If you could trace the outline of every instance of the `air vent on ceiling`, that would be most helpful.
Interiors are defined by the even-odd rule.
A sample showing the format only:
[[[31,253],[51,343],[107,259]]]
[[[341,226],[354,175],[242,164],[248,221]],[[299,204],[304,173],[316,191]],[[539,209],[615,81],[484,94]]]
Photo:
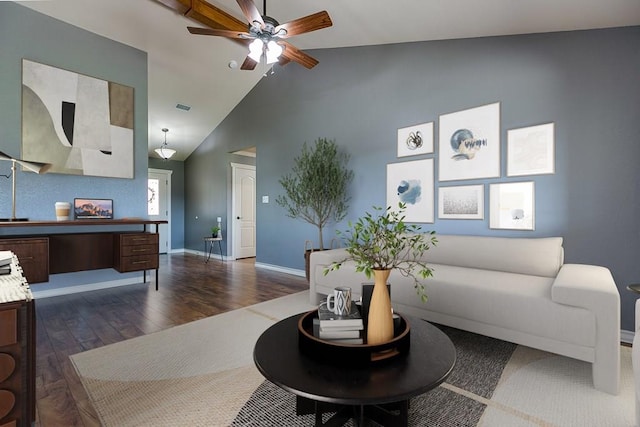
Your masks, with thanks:
[[[192,107],[182,104],[177,104],[176,107],[178,109],[184,110],[185,111],[189,111],[191,108]]]

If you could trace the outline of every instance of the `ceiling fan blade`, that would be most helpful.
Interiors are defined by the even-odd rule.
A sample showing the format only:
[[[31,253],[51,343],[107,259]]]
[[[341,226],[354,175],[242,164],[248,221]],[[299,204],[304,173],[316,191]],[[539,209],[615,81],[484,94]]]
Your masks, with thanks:
[[[242,70],[254,70],[257,65],[257,62],[247,56],[244,61],[240,68]]]
[[[249,33],[244,33],[236,31],[229,30],[215,29],[204,28],[192,27],[186,27],[191,34],[200,35],[221,36],[231,38],[244,39],[250,37]]]
[[[279,38],[286,38],[297,35],[325,28],[332,26],[332,22],[329,15],[325,10],[314,14],[287,22],[276,27],[274,31],[276,33],[281,29],[286,29],[287,34]]]
[[[251,24],[255,21],[259,22],[262,29],[264,26],[264,22],[262,17],[259,11],[252,0],[236,0],[241,9],[244,15],[250,24]]]
[[[305,67],[310,69],[319,63],[316,59],[305,53],[289,43],[285,41],[278,42],[285,47],[281,55],[282,56],[289,60],[297,62]]]
[[[223,29],[239,31],[247,31],[247,24],[204,0],[179,0],[182,1],[190,1],[191,7],[184,15],[207,26],[217,29]]]

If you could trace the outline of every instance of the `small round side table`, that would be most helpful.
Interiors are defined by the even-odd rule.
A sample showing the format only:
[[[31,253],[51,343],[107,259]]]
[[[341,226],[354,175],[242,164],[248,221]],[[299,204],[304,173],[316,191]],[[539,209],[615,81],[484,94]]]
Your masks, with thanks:
[[[640,294],[640,283],[635,283],[637,284],[631,284],[627,286],[627,290],[628,290],[635,293]]]

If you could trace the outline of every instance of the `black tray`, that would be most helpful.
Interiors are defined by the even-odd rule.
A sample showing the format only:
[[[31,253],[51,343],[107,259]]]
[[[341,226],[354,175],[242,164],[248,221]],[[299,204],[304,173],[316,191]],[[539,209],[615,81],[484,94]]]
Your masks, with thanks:
[[[313,335],[313,319],[318,317],[317,309],[302,315],[298,322],[298,339],[300,351],[309,356],[322,359],[330,363],[334,362],[359,365],[380,362],[404,355],[408,352],[410,345],[410,326],[407,320],[401,315],[399,325],[395,329],[393,339],[383,344],[345,344],[334,341],[323,340]]]

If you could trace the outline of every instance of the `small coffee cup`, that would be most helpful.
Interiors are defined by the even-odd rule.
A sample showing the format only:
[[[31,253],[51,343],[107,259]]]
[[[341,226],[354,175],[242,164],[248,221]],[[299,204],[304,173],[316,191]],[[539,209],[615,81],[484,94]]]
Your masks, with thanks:
[[[69,220],[71,207],[69,202],[56,202],[55,204],[56,216],[57,221],[62,221]]]
[[[351,308],[351,287],[336,287],[333,294],[327,296],[327,307],[329,311],[333,311],[337,316],[342,316],[350,314]]]

